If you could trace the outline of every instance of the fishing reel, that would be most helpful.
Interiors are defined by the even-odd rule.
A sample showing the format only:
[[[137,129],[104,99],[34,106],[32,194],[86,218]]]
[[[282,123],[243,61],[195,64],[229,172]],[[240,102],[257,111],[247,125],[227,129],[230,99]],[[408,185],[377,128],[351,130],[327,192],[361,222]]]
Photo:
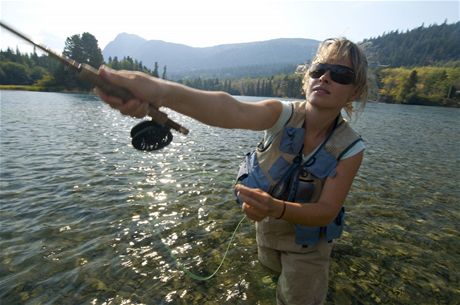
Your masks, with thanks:
[[[167,114],[158,110],[158,109],[151,106],[148,114],[151,118],[151,120],[146,120],[139,123],[133,127],[130,133],[132,139],[131,143],[135,149],[145,151],[153,151],[161,149],[170,144],[173,138],[171,131],[173,129],[184,135],[188,135],[189,130],[176,122],[168,118]]]
[[[165,147],[170,144],[173,138],[170,127],[163,125],[157,123],[152,120],[147,120],[139,123],[132,128],[130,133],[132,140],[131,142],[133,147],[138,150],[149,151],[153,151],[161,149]]]

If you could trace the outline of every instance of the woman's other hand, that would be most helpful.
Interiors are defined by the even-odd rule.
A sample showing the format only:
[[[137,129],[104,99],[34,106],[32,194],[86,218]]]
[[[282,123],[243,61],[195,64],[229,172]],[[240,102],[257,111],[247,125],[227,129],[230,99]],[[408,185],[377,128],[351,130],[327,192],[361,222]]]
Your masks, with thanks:
[[[249,188],[245,186],[238,184],[235,188],[239,198],[243,201],[242,209],[249,218],[256,221],[260,221],[267,217],[277,218],[283,213],[284,205],[283,201],[274,198],[267,193],[259,189]]]

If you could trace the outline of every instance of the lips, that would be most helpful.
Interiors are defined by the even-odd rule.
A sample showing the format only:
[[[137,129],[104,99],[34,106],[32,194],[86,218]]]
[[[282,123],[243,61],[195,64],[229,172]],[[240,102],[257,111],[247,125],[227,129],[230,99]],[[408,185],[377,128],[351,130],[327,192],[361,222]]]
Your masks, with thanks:
[[[330,94],[330,91],[321,86],[316,86],[318,87],[315,87],[311,90],[314,92],[316,92],[324,94]]]

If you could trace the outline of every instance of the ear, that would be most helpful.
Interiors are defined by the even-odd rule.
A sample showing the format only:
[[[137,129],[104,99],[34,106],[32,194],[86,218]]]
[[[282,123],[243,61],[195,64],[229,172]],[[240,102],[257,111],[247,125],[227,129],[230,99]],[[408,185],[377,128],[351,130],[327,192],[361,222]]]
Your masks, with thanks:
[[[351,96],[350,95],[350,100],[352,101],[356,101],[359,97],[361,94],[361,90],[358,88],[354,88],[354,89]]]

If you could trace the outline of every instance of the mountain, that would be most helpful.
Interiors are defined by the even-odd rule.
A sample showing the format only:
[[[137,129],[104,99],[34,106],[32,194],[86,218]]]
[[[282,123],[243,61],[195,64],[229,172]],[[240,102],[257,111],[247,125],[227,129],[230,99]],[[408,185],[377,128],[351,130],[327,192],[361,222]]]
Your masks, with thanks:
[[[288,69],[292,73],[297,65],[309,61],[317,49],[319,41],[309,39],[285,38],[256,42],[229,44],[199,48],[157,40],[147,40],[134,34],[121,33],[103,49],[103,55],[106,61],[109,57],[121,59],[128,56],[141,62],[149,68],[153,68],[155,61],[161,66],[167,65],[168,78],[178,78],[190,76],[203,76],[224,75],[231,77],[256,76],[262,74],[272,75]]]

